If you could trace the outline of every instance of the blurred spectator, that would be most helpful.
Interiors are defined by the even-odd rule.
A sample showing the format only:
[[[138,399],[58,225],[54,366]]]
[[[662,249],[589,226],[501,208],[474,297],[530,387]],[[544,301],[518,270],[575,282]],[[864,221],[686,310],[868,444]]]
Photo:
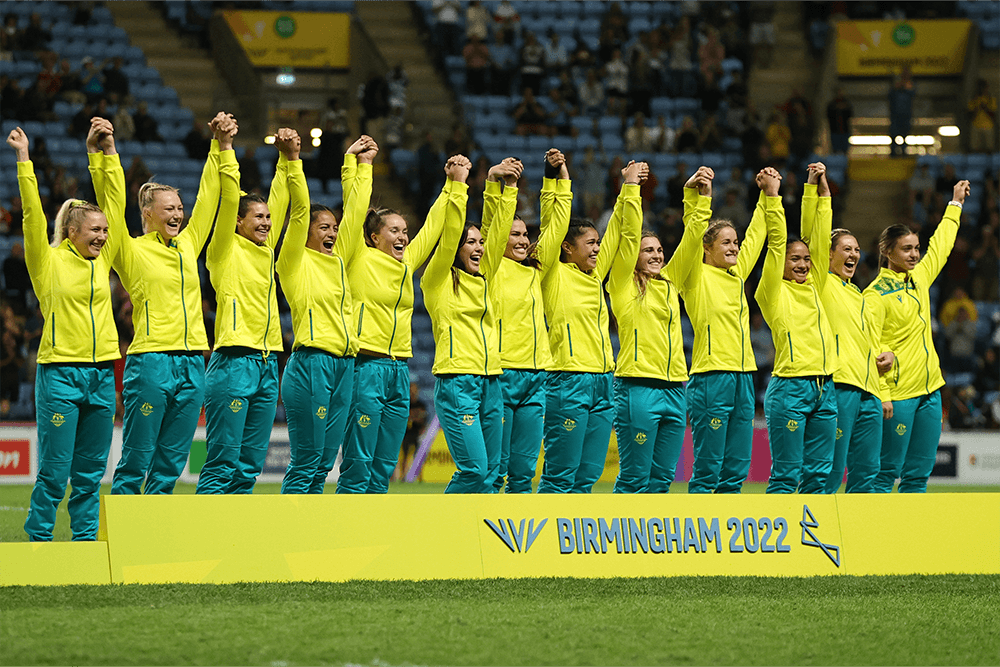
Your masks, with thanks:
[[[21,352],[21,346],[17,336],[6,322],[0,340],[0,388],[0,418],[7,418],[10,413],[11,405],[19,400],[20,376],[25,360]]]
[[[790,235],[799,233],[801,220],[801,201],[802,189],[797,181],[796,172],[793,170],[784,171],[779,191],[786,216],[786,223],[788,234]]]
[[[2,266],[5,288],[5,296],[9,299],[16,309],[25,310],[27,293],[31,290],[31,282],[26,265],[23,246],[18,242],[11,246],[9,255],[4,259]]]
[[[775,3],[759,1],[750,4],[750,26],[749,39],[753,54],[757,65],[764,68],[770,68],[776,39],[773,19],[775,11]]]
[[[669,202],[671,208],[681,209],[683,202],[683,193],[684,185],[690,176],[686,162],[682,161],[677,164],[677,170],[673,176],[668,180],[666,185]]]
[[[456,123],[453,125],[451,134],[445,143],[445,152],[448,156],[457,155],[471,155],[474,151],[472,144],[465,132],[461,123]],[[487,170],[491,166],[487,164]]]
[[[925,163],[919,166],[915,171],[908,184],[909,188],[910,202],[917,202],[925,206],[930,202],[931,196],[935,189],[935,179],[930,175],[929,165]]]
[[[622,58],[622,50],[616,48],[611,53],[611,59],[604,67],[604,79],[607,84],[608,104],[608,113],[612,115],[624,115],[628,99],[628,66]]]
[[[159,134],[157,121],[147,113],[147,105],[145,101],[139,103],[136,111],[132,118],[135,128],[135,140],[143,142],[152,142],[150,141],[162,142],[163,140]]]
[[[401,110],[405,111],[408,105],[407,98],[407,91],[409,80],[403,68],[402,63],[397,63],[395,67],[386,74],[386,80],[389,109],[394,112]]]
[[[701,101],[702,106],[702,110],[705,116],[711,116],[716,114],[720,107],[725,95],[718,83],[717,76],[715,71],[708,71],[700,81],[698,95]]]
[[[649,53],[650,32],[643,32],[630,50],[630,54],[628,58],[628,101],[629,105],[627,111],[631,113],[640,112],[646,116],[650,115],[650,102],[658,82],[657,73],[653,66]]]
[[[20,236],[22,232],[23,218],[23,212],[22,203],[20,197],[16,194],[9,199],[11,203],[10,208],[5,210],[4,220],[7,227],[6,234],[13,236]]]
[[[790,153],[792,160],[792,167],[796,168],[805,161],[812,152],[813,146],[813,127],[810,114],[806,111],[801,102],[795,101],[792,106],[788,119],[789,130],[791,134],[789,145]]]
[[[95,6],[95,2],[88,0],[85,1],[75,2],[73,4],[75,11],[73,21],[74,25],[84,26],[89,24],[91,20],[93,10]]]
[[[692,152],[697,152],[700,141],[700,135],[691,116],[685,116],[682,122],[681,128],[677,135],[676,144],[676,151],[679,153]]]
[[[82,83],[79,74],[72,69],[69,59],[63,59],[60,63],[59,75],[60,79],[60,95],[66,101],[73,104],[83,104],[85,101],[85,96],[81,90]]]
[[[698,150],[704,152],[714,152],[722,149],[723,137],[714,115],[710,115],[705,118],[699,138],[698,145]]]
[[[575,108],[579,103],[579,98],[576,86],[568,70],[563,69],[559,75],[559,83],[557,87],[563,100]]]
[[[545,62],[545,49],[538,41],[534,33],[529,31],[525,33],[524,45],[521,50],[519,58],[519,69],[521,80],[521,91],[530,88],[536,95],[542,94],[541,85]]]
[[[673,152],[675,149],[676,131],[666,123],[666,119],[664,115],[659,115],[657,125],[652,131],[653,137],[653,147],[656,152],[660,153]]]
[[[3,54],[3,59],[7,60],[11,59],[10,52],[20,49],[20,32],[17,26],[18,22],[18,18],[16,14],[8,13],[4,15],[2,32],[0,30],[0,50]]]
[[[89,102],[84,104],[81,110],[74,115],[70,122],[69,129],[69,135],[72,137],[82,139],[86,137],[89,131],[91,124],[91,120],[94,116],[94,112],[93,105]]]
[[[827,107],[827,113],[831,142],[831,147],[834,153],[845,154],[849,148],[849,138],[851,130],[851,120],[854,112],[851,105],[844,95],[842,88],[838,87],[833,98]]]
[[[548,40],[545,44],[545,66],[550,74],[562,74],[569,64],[569,54],[567,48],[561,41],[560,34],[550,29],[547,36]]]
[[[965,310],[973,321],[978,320],[978,313],[975,304],[962,287],[955,287],[949,298],[942,306],[938,318],[939,322],[943,327],[947,327],[956,317],[960,310]]]
[[[976,96],[968,104],[968,109],[972,117],[971,121],[972,131],[970,137],[970,149],[975,152],[992,152],[996,144],[995,140],[997,105],[997,99],[990,94],[988,82],[983,78],[978,81]]]
[[[629,37],[627,28],[628,22],[620,2],[612,2],[601,21],[600,28],[601,35],[608,34],[615,45],[619,46],[627,41]],[[611,52],[609,51],[602,56],[606,61],[608,56]]]
[[[549,96],[544,105],[548,114],[548,122],[552,135],[575,136],[576,130],[570,125],[570,118],[574,113],[575,110],[572,105],[567,102],[563,99],[559,88],[554,88],[549,92]]]
[[[529,88],[524,90],[521,101],[514,110],[513,117],[516,122],[515,133],[519,135],[538,134],[548,134],[548,130],[546,125],[547,115],[541,104],[536,100],[533,90]]]
[[[386,117],[389,112],[388,85],[386,79],[377,73],[373,73],[364,85],[361,100],[362,104],[361,133],[379,135],[379,123],[371,123]]]
[[[425,216],[430,207],[430,198],[440,187],[442,163],[439,152],[434,143],[433,133],[429,131],[425,134],[424,142],[417,148],[417,165],[419,178],[421,198],[419,202],[421,218]]]
[[[187,156],[191,159],[204,159],[211,147],[211,134],[208,126],[197,119],[193,119],[191,129],[185,137],[183,141]],[[115,126],[117,134],[118,128],[117,122]],[[325,139],[329,139],[329,136],[324,136]]]
[[[498,35],[498,40],[510,40],[511,44],[520,34],[521,20],[519,15],[509,0],[501,0],[494,13],[494,20],[496,24],[496,31]]]
[[[461,29],[459,23],[461,4],[458,0],[433,0],[432,8],[436,18],[437,40],[440,48],[444,50],[446,54],[458,53],[460,49]]]
[[[936,178],[935,185],[936,192],[950,197],[953,192],[953,189],[958,180],[954,165],[949,162],[945,162],[941,177]]]
[[[684,96],[693,94],[693,88],[692,73],[693,65],[691,57],[692,49],[690,21],[687,16],[683,16],[678,22],[670,37],[669,48],[670,54],[668,83],[668,92],[673,96]]]
[[[29,20],[29,24],[21,34],[19,41],[19,49],[27,51],[39,51],[45,49],[52,39],[52,33],[43,27],[40,15],[37,13],[31,13]]]
[[[631,153],[652,151],[654,142],[654,131],[646,126],[645,117],[641,112],[636,112],[633,117],[633,124],[625,131],[625,142],[626,150]]]
[[[965,306],[959,306],[954,316],[944,328],[944,334],[948,344],[948,354],[945,366],[946,371],[955,372],[973,372],[977,369],[974,356],[976,332],[977,327],[975,318]]]
[[[81,90],[86,96],[91,103],[95,103],[104,96],[105,92],[104,79],[103,75],[94,63],[93,58],[89,56],[85,56],[82,60],[81,79]]]
[[[750,219],[744,202],[739,199],[737,191],[732,189],[724,191],[724,204],[714,212],[715,217],[732,221],[741,224]]]
[[[113,122],[114,114],[113,115],[108,107],[107,99],[101,97],[97,102],[94,111],[94,115],[107,120]]]
[[[595,68],[597,64],[593,55],[585,43],[581,41],[577,45],[570,58],[570,71],[571,75],[574,80],[581,80],[588,76],[590,70]]]
[[[462,52],[466,67],[466,86],[470,95],[482,95],[487,93],[489,82],[489,74],[492,64],[489,47],[476,35],[471,35]]]
[[[130,186],[133,184],[141,185],[151,180],[152,174],[140,156],[136,155],[133,158],[126,173],[126,183]]]
[[[584,113],[593,116],[599,116],[603,114],[605,103],[605,95],[603,83],[599,80],[596,70],[592,69],[587,72],[585,83],[580,86],[578,97]]]
[[[592,219],[599,215],[604,206],[606,194],[605,172],[592,147],[587,147],[582,164],[578,169],[574,170],[583,206],[583,215]]]
[[[125,104],[121,102],[118,106],[112,121],[115,133],[115,138],[119,140],[132,140],[135,134],[135,127],[134,122]]]
[[[126,76],[122,70],[123,60],[121,57],[116,57],[110,66],[106,67],[103,71],[104,83],[104,87],[112,104],[120,104],[124,103],[128,96],[130,91],[129,82]]]
[[[979,361],[974,386],[980,393],[985,393],[1000,390],[1000,355],[997,347],[993,346],[986,349]]]
[[[902,72],[895,78],[889,94],[889,105],[890,123],[889,134],[892,139],[891,150],[891,156],[901,156],[905,154],[905,142],[899,144],[898,137],[904,138],[910,134],[912,122],[912,108],[915,91],[909,66],[904,66]]]
[[[973,275],[971,289],[973,297],[978,300],[996,301],[1000,292],[1000,241],[997,224],[990,224],[983,227],[980,234],[980,239],[971,255],[975,265],[975,271]]]
[[[954,430],[972,429],[982,425],[986,421],[983,415],[976,405],[976,390],[971,386],[963,386],[951,391],[951,399],[947,414],[949,426]]]
[[[516,67],[518,55],[513,45],[514,39],[513,32],[502,32],[497,35],[498,42],[490,47],[490,55],[493,64],[491,86],[494,95],[510,95],[512,82]]]
[[[487,41],[489,34],[489,27],[492,21],[489,11],[485,8],[481,2],[477,0],[472,0],[466,10],[466,41],[471,40],[472,37],[478,37],[480,41]]]
[[[719,32],[714,26],[709,26],[706,31],[705,39],[698,48],[699,67],[702,77],[710,72],[714,74],[721,71],[722,63],[726,56],[725,49],[720,38]]]
[[[776,111],[771,115],[765,135],[768,145],[771,157],[778,163],[783,165],[790,155],[791,130],[786,123],[781,113]]]
[[[262,175],[256,157],[256,146],[249,146],[246,150],[243,158],[239,160],[240,186],[243,191],[250,193],[256,190],[259,191],[262,186]]]

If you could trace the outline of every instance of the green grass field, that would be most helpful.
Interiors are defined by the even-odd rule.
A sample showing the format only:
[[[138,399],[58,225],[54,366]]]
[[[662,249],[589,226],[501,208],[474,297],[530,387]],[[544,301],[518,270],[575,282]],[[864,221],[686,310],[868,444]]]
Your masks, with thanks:
[[[134,585],[0,588],[0,665],[320,665],[657,665],[661,664],[1000,665],[1000,575],[928,576],[779,578],[731,577],[616,579],[541,579],[415,582],[281,583],[221,585]],[[0,486],[0,541],[21,541],[30,493],[28,486]],[[443,485],[398,484],[391,493],[441,493]],[[56,539],[69,539],[65,502],[59,514]],[[994,491],[998,488],[935,486],[932,491]],[[256,493],[277,493],[278,486],[261,484]],[[763,493],[763,485],[748,485],[747,492]],[[178,493],[193,493],[193,486],[181,485]]]

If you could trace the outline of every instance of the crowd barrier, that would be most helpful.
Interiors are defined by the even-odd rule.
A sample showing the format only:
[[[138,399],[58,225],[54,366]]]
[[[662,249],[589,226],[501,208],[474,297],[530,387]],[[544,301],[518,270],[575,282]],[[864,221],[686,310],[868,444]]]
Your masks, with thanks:
[[[519,496],[493,495],[281,496],[102,496],[100,537],[97,543],[0,544],[0,585],[95,583],[217,583],[283,581],[411,580],[534,577],[628,577],[693,575],[800,576],[973,573],[1000,573],[1000,492],[915,495],[735,496],[654,495]]]

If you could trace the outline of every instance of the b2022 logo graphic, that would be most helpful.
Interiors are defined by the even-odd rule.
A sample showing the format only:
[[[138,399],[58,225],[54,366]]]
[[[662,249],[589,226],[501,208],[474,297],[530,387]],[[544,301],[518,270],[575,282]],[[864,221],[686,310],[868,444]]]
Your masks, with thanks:
[[[712,549],[721,554],[725,546],[728,553],[790,553],[792,544],[787,543],[789,526],[788,520],[782,517],[739,518],[731,517],[725,521],[728,540],[723,536],[719,517],[661,517],[644,518],[622,517],[606,518],[576,517],[555,519],[557,541],[560,554],[606,554],[611,548],[617,553],[703,553]],[[485,523],[512,553],[527,553],[536,541],[550,519],[484,519]],[[800,543],[805,546],[818,548],[836,567],[840,568],[840,547],[824,542],[818,535],[819,523],[808,506],[803,505]]]

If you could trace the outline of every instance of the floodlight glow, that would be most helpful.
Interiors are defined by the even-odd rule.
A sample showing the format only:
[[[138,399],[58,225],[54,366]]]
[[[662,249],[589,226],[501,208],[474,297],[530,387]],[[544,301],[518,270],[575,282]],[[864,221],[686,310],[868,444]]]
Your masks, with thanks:
[[[321,146],[321,138],[315,136],[312,140],[312,146],[317,147]]]
[[[265,136],[264,141],[265,144],[272,145],[275,143],[275,137],[272,135],[267,135],[269,136]]]
[[[310,136],[313,138],[318,138],[322,136],[323,132],[324,131],[320,128],[316,127],[317,128],[312,128],[310,132]]]
[[[855,135],[848,138],[851,145],[868,146],[890,145],[892,141],[890,137],[886,135]]]
[[[960,129],[956,126],[953,125],[949,126],[942,126],[938,128],[938,135],[949,137],[960,136]]]

